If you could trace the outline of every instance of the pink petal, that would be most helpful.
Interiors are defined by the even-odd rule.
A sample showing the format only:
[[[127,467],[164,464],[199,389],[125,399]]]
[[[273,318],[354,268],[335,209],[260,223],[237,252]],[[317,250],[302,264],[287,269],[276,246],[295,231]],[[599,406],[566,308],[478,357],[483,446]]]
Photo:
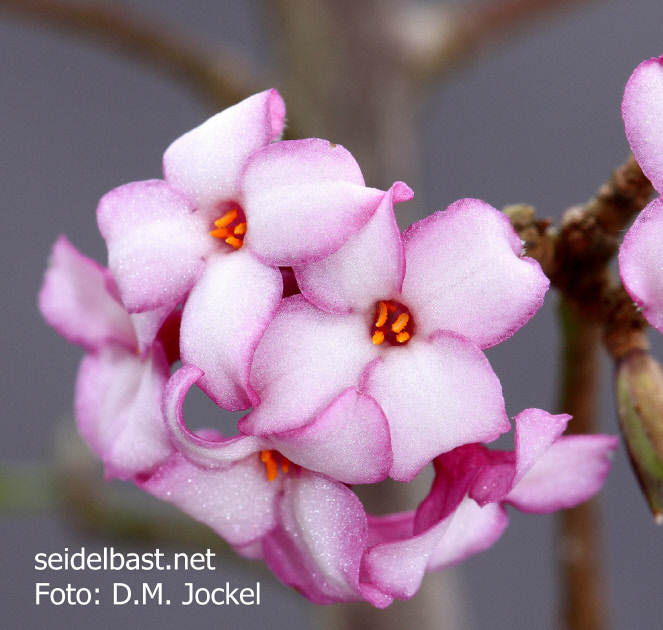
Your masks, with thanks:
[[[263,541],[265,559],[269,567],[282,582],[297,589],[312,602],[321,604],[362,599],[358,584],[360,564],[366,541],[367,531],[366,515],[360,502],[351,490],[337,482],[317,474],[302,470],[298,478],[289,474],[284,482],[284,494],[280,507],[281,527]]]
[[[161,346],[156,343],[148,360],[142,361],[134,352],[117,347],[108,347],[95,354],[86,355],[81,364],[76,385],[76,415],[79,431],[91,448],[105,463],[107,475],[127,479],[139,474],[150,473],[173,452],[161,411],[161,398],[170,372]]]
[[[379,405],[369,396],[359,393],[353,388],[349,388],[335,399],[317,419],[304,427],[276,435],[271,439],[278,450],[290,460],[305,468],[325,474],[343,483],[353,484],[378,482],[386,478],[392,465],[391,445],[387,421]]]
[[[622,106],[622,115],[628,140],[634,154],[644,173],[659,193],[663,190],[663,58],[653,58],[641,63],[632,74],[626,86]]]
[[[119,287],[123,303],[131,313],[159,308],[166,304],[180,301],[201,273],[204,265],[202,258],[214,244],[205,227],[192,213],[193,207],[187,198],[163,181],[154,180],[128,184],[113,190],[101,199],[97,212],[99,228],[107,243],[109,254],[109,267]]]
[[[471,499],[466,498],[455,511],[449,525],[437,546],[429,556],[426,569],[430,571],[436,571],[460,562],[468,557],[491,547],[500,537],[508,524],[508,517],[506,512],[500,504],[491,504],[481,507]]]
[[[245,547],[258,541],[276,526],[276,499],[282,486],[278,481],[268,482],[265,472],[265,468],[258,455],[239,460],[228,468],[221,470],[198,467],[180,453],[176,453],[151,476],[139,484],[145,490],[153,495],[174,505],[197,520],[209,526],[233,546]]]
[[[564,431],[571,417],[566,414],[552,415],[540,409],[526,409],[515,417],[515,458],[508,452],[502,464],[499,459],[500,452],[492,452],[493,462],[486,466],[485,470],[478,475],[471,492],[471,497],[481,505],[502,500],[523,477],[527,472],[548,450]]]
[[[586,435],[560,437],[522,478],[507,496],[505,500],[524,512],[545,513],[574,506],[590,498],[601,488],[610,469],[610,458],[618,443],[617,438],[603,435]]]
[[[636,303],[643,309],[643,313],[648,322],[660,332],[663,332],[663,271],[660,264],[663,259],[663,201],[659,197],[646,206],[625,236],[619,254],[619,263],[620,275],[625,288]]]
[[[159,331],[166,320],[176,307],[178,302],[172,302],[165,305],[154,310],[131,314],[130,318],[138,340],[138,345],[141,356],[144,358],[152,345]]]
[[[407,269],[402,290],[403,299],[410,309],[420,333],[429,334],[437,330],[446,330],[459,333],[469,338],[482,348],[490,347],[509,337],[532,317],[542,304],[550,282],[533,259],[519,257],[522,246],[507,217],[484,202],[473,199],[464,199],[454,203],[444,212],[439,212],[415,224],[403,234]]]
[[[409,481],[437,455],[466,443],[493,440],[511,428],[506,415],[499,381],[482,352],[469,340],[451,333],[439,333],[430,343],[415,335],[406,346],[393,348],[379,360],[373,363],[362,380],[361,390],[375,398],[387,417],[391,433],[394,462],[390,475],[398,481]]]
[[[179,188],[187,194],[198,208],[205,208],[227,200],[237,200],[239,189],[239,175],[249,156],[257,150],[267,145],[280,136],[284,124],[285,106],[278,92],[273,89],[255,95],[221,112],[179,138],[165,151],[163,163],[164,175],[169,184]]]
[[[351,234],[359,230],[374,213],[384,194],[376,189],[366,188],[359,168],[350,154],[343,148],[318,139],[281,142],[268,146],[252,155],[241,178],[241,195],[248,226],[244,242],[263,262],[276,266],[297,266],[322,259],[340,248]]]
[[[191,292],[183,310],[180,338],[182,362],[197,365],[205,374],[199,384],[217,404],[229,410],[246,409],[257,402],[249,387],[249,372],[253,355],[260,339],[276,311],[282,296],[282,278],[278,269],[265,267],[243,249],[235,252],[210,256],[204,273]]]
[[[165,418],[165,422],[172,437],[174,445],[190,460],[194,463],[202,466],[226,468],[241,459],[250,456],[260,450],[270,448],[263,441],[253,436],[237,436],[226,438],[216,435],[197,435],[191,432],[186,426],[182,412],[185,397],[190,387],[202,376],[203,372],[195,366],[183,366],[169,379],[163,398],[163,411]]]
[[[319,415],[337,396],[350,387],[356,387],[361,373],[378,351],[371,341],[369,326],[361,315],[330,315],[309,304],[300,294],[283,300],[255,353],[251,374],[251,385],[262,402],[238,424],[241,431],[258,435],[287,431],[306,425]]]
[[[364,570],[368,576],[368,582],[384,593],[402,599],[410,599],[418,590],[425,573],[428,561],[445,534],[452,518],[442,521],[421,534],[393,542],[379,544],[368,549],[364,558]]]
[[[368,311],[378,301],[399,296],[405,271],[405,262],[400,233],[393,212],[395,197],[404,200],[411,198],[411,190],[398,181],[384,196],[374,215],[358,233],[351,235],[346,244],[333,254],[320,261],[295,269],[298,285],[303,295],[318,307],[329,312]]]
[[[64,236],[60,236],[54,245],[49,264],[39,296],[39,307],[46,321],[70,342],[83,346],[88,351],[94,350],[112,341],[132,349],[136,347],[137,341],[129,316],[124,307],[106,290],[106,271],[99,264],[80,253]]]

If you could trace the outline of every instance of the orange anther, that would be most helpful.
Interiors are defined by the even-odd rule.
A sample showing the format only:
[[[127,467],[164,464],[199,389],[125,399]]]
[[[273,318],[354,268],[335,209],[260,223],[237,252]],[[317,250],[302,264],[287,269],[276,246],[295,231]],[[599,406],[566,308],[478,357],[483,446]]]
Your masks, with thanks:
[[[239,239],[233,236],[231,236],[227,238],[226,237],[225,242],[232,246],[233,248],[238,249],[242,247],[243,242]]]
[[[403,343],[409,340],[410,339],[410,335],[406,331],[402,331],[396,335],[396,339],[399,343]]]
[[[378,312],[376,322],[376,327],[379,328],[383,326],[386,322],[388,315],[387,305],[381,301],[378,307]]]
[[[222,228],[227,226],[238,217],[238,213],[237,209],[233,209],[225,213],[222,217],[215,221],[214,225],[219,228]]]
[[[267,471],[267,477],[269,481],[275,480],[277,476],[277,463],[271,450],[265,450],[261,452],[261,461],[265,464]]]
[[[375,345],[379,345],[384,342],[385,336],[384,331],[378,330],[372,335],[372,340]]]
[[[390,302],[388,300],[385,304],[387,309],[389,313],[392,313],[396,310],[396,306]]]
[[[391,327],[391,330],[396,333],[400,333],[407,325],[410,316],[406,313],[401,313]]]
[[[222,238],[224,239],[231,235],[230,234],[229,230],[226,228],[218,228],[210,232],[210,235],[217,238]]]
[[[234,229],[234,231],[233,231],[235,235],[241,235],[245,234],[247,229],[247,225],[246,222],[242,222],[237,225]]]
[[[290,463],[288,459],[282,456],[281,467],[284,473],[286,473],[289,471],[289,467]]]

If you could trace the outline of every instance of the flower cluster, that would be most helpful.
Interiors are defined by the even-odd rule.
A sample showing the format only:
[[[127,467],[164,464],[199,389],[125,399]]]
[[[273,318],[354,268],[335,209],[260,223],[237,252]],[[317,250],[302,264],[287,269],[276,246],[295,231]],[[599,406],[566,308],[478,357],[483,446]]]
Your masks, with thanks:
[[[539,310],[549,283],[536,262],[523,256],[521,243],[506,217],[482,201],[465,198],[400,233],[394,217],[394,204],[410,199],[413,191],[398,181],[387,192],[367,187],[357,164],[344,148],[319,139],[281,141],[285,108],[277,91],[260,93],[222,112],[174,142],[164,154],[164,179],[127,184],[102,197],[96,217],[109,249],[107,270],[79,253],[62,237],[57,241],[40,296],[43,317],[65,337],[86,349],[76,385],[76,416],[81,435],[104,462],[108,476],[130,480],[210,526],[244,556],[264,559],[276,576],[316,603],[365,600],[380,608],[414,595],[426,571],[441,569],[491,545],[506,527],[506,503],[526,512],[547,512],[581,502],[601,488],[616,441],[606,436],[560,437],[570,417],[530,408],[515,417],[515,452],[492,451],[482,445],[510,429],[501,387],[482,350],[510,337]],[[436,475],[431,491],[415,511],[377,517],[368,515],[351,487],[390,478],[407,483],[432,462]],[[248,411],[238,424],[238,435],[227,438],[212,430],[189,431],[182,413],[185,396],[191,387],[200,386],[221,409]]]

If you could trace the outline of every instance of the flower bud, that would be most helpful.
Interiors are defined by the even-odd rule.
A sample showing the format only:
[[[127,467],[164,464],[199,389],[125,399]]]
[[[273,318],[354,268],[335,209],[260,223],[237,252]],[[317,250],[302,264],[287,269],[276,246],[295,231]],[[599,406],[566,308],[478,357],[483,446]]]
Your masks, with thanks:
[[[663,370],[658,362],[645,351],[633,351],[620,360],[617,367],[616,384],[618,410],[620,425],[632,465],[646,499],[658,524],[663,524]]]

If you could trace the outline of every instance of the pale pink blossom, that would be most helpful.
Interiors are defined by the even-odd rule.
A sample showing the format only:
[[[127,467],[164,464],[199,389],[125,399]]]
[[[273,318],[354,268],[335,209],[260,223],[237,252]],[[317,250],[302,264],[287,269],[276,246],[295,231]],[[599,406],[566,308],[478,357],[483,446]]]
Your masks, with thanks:
[[[278,268],[310,263],[333,253],[372,216],[385,192],[366,187],[357,163],[345,148],[317,139],[278,142],[284,125],[285,107],[277,90],[269,90],[253,96],[220,113],[175,141],[165,152],[163,162],[164,180],[137,182],[113,190],[102,199],[97,212],[99,228],[108,245],[110,269],[118,285],[123,303],[131,313],[145,313],[160,323],[169,311],[186,299],[181,326],[181,355],[184,363],[197,365],[205,372],[198,384],[221,406],[229,410],[245,409],[259,402],[249,382],[249,371],[254,349],[275,312],[282,297],[282,279]]]
[[[171,370],[163,343],[176,350],[177,341],[164,334],[150,333],[156,339],[140,356],[138,350],[139,331],[145,330],[143,315],[130,315],[118,299],[113,280],[108,271],[76,250],[64,237],[60,237],[54,246],[39,298],[40,309],[46,321],[68,340],[83,347],[88,352],[80,364],[76,386],[75,407],[77,426],[82,437],[105,465],[107,476],[128,479],[140,474],[150,473],[174,452],[163,419],[160,402]]]
[[[643,314],[652,326],[663,333],[663,202],[659,196],[646,206],[625,236],[619,254],[620,273],[624,286],[632,298],[643,310]],[[627,84],[622,104],[622,113],[627,137],[635,157],[643,171],[660,195],[663,191],[663,58],[652,58],[640,64],[634,71]]]
[[[302,294],[284,299],[257,349],[249,381],[260,402],[238,425],[244,433],[262,436],[290,431],[306,426],[333,406],[344,392],[355,390],[375,401],[388,422],[394,460],[389,475],[398,480],[409,481],[436,456],[468,442],[490,441],[509,429],[500,383],[481,350],[505,339],[532,317],[542,302],[549,283],[536,261],[521,256],[521,243],[506,217],[482,201],[466,199],[412,226],[401,236],[393,216],[393,203],[410,193],[400,182],[385,195],[372,218],[345,246],[324,260],[294,268]]]

